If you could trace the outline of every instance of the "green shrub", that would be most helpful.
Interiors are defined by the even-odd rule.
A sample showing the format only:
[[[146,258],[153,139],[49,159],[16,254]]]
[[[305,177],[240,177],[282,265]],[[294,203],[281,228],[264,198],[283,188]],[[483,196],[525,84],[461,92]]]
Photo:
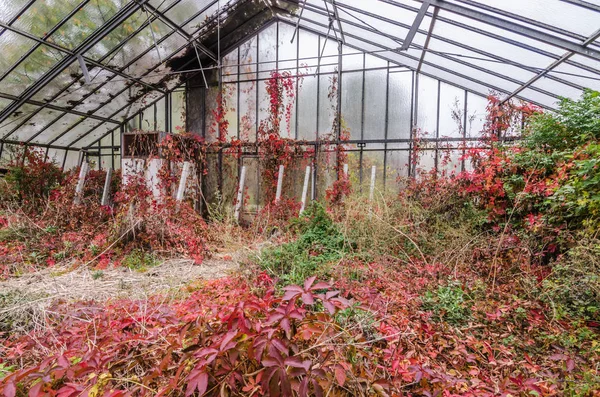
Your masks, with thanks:
[[[581,317],[592,320],[600,320],[600,240],[591,240],[584,242],[568,251],[565,255],[556,262],[550,275],[543,281],[541,298],[553,308],[556,316],[560,318],[566,316]]]
[[[259,263],[262,268],[279,279],[280,284],[284,285],[293,284],[301,284],[309,277],[315,275],[323,276],[328,274],[328,268],[332,263],[339,262],[347,251],[346,243],[343,235],[321,204],[315,203],[309,207],[301,217],[292,221],[292,228],[296,230],[299,235],[297,239],[289,243],[263,251],[259,259]]]
[[[450,281],[447,285],[438,287],[436,291],[427,291],[422,299],[423,307],[425,310],[433,312],[436,318],[447,322],[453,325],[460,325],[466,323],[471,317],[471,309],[469,303],[471,299],[458,282],[454,281]]]
[[[160,263],[157,257],[151,253],[145,252],[141,250],[135,249],[128,254],[124,257],[122,261],[122,265],[132,270],[140,272],[145,272],[150,268],[156,266]]]

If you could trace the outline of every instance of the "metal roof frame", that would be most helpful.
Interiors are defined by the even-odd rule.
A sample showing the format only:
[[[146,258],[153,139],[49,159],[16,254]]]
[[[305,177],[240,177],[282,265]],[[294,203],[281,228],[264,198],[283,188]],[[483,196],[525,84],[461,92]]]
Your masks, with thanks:
[[[480,95],[487,95],[481,91],[485,87],[505,94],[504,102],[515,97],[531,102],[538,92],[542,101],[549,102],[550,98],[559,98],[561,94],[536,83],[544,78],[565,89],[582,90],[586,81],[571,79],[568,72],[555,70],[562,64],[581,71],[584,79],[600,80],[600,29],[588,36],[535,19],[504,10],[500,2],[488,4],[478,0],[414,0],[414,5],[408,0],[376,0],[382,4],[390,5],[415,14],[411,25],[372,10],[374,6],[365,7],[349,4],[344,0],[323,0],[324,6],[316,1],[279,0],[279,3],[266,0],[263,5],[276,12],[271,18],[337,41],[357,50],[367,52],[374,47],[386,52],[373,55],[392,63],[404,66],[433,78]],[[116,120],[117,116],[145,95],[144,89],[161,94],[157,101],[175,88],[164,88],[143,80],[192,43],[219,67],[219,56],[199,40],[197,33],[210,23],[219,23],[230,7],[246,3],[258,3],[264,0],[230,0],[191,34],[182,28],[219,2],[212,0],[182,23],[176,22],[166,14],[184,1],[174,0],[164,8],[152,5],[149,0],[130,0],[72,50],[53,43],[47,40],[91,0],[82,0],[41,38],[12,26],[37,0],[28,0],[8,21],[0,21],[0,36],[8,31],[34,41],[34,45],[0,74],[0,98],[12,101],[0,113],[0,125],[26,104],[37,106],[0,138],[0,142],[12,143],[21,141],[8,139],[43,110],[53,110],[61,113],[45,124],[22,143],[50,148],[73,149],[75,145],[105,123],[121,126],[128,118]],[[82,82],[78,75],[46,101],[35,100],[34,96],[75,62],[81,56],[85,64],[106,70],[110,75],[68,106],[60,106],[53,102]],[[529,65],[504,57],[490,49],[470,46],[468,40],[460,42],[436,33],[435,25],[436,20],[548,58],[553,61],[543,67]],[[2,81],[41,46],[47,46],[65,55],[18,96],[2,92]],[[169,31],[122,67],[111,66],[107,62],[132,39],[157,20],[168,27]],[[133,87],[142,89],[127,99],[128,103],[107,116],[96,114],[112,101],[103,101],[90,111],[76,110],[118,76],[128,82],[116,93],[117,97]],[[85,53],[131,16],[141,11],[148,13],[148,19],[97,60],[86,57]],[[129,68],[174,34],[181,36],[185,43],[138,77],[128,72]],[[513,38],[504,36],[448,17],[448,13],[460,16],[462,21],[470,20],[515,34],[565,51],[562,55]],[[406,37],[399,37],[381,31],[367,23],[358,23],[343,17],[342,13],[360,15],[408,30]],[[48,142],[33,142],[68,114],[82,117]],[[87,119],[98,120],[97,125],[73,139],[67,146],[56,145],[57,141],[72,131]],[[436,51],[429,48],[431,39],[486,58],[481,59]],[[473,60],[503,63],[529,73],[519,77],[483,65]],[[563,3],[600,15],[600,6],[585,0],[558,0]],[[481,78],[482,74],[509,82],[507,90]],[[372,37],[376,36],[402,43],[401,48],[393,48]],[[471,68],[479,73],[475,77],[451,68],[448,63],[462,69]],[[328,23],[308,17],[304,9],[327,18]],[[293,5],[301,9],[300,13],[292,13],[280,4]],[[418,44],[413,41],[417,34],[425,36],[425,44]],[[423,19],[432,18],[429,26],[421,27]],[[92,143],[96,143],[115,130],[111,129]],[[432,54],[442,65],[427,58],[427,54]],[[409,54],[407,50],[419,50],[421,55]],[[456,76],[458,81],[450,81],[449,73]],[[474,84],[475,89],[462,86],[461,81],[468,85]],[[355,31],[369,33],[362,37]],[[345,31],[344,26],[352,28],[352,32]],[[345,43],[347,37],[352,40],[351,44]],[[227,51],[218,47],[219,53]]]

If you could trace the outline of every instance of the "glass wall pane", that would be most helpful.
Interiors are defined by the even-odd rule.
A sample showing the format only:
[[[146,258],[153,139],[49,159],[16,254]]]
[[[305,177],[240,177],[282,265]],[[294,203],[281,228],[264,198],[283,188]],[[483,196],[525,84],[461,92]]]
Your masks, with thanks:
[[[342,118],[345,128],[349,130],[351,140],[356,140],[361,139],[362,133],[362,110],[363,104],[362,100],[363,84],[363,72],[346,72],[342,74]]]
[[[244,140],[255,141],[256,139],[256,82],[242,82],[239,84],[240,106],[239,113],[240,111],[240,139]]]
[[[365,73],[365,79],[364,118],[364,139],[368,140],[375,139],[381,139],[385,138],[386,118],[387,70],[367,70]]]
[[[315,100],[317,96],[317,78],[313,75],[307,75],[303,80],[303,84],[299,90],[297,102],[298,110],[298,139],[309,140],[316,140],[317,116],[317,101]]]
[[[409,139],[411,130],[412,96],[413,72],[390,72],[389,77],[389,104],[388,139]]]
[[[417,121],[416,126],[421,130],[421,134],[426,137],[433,138],[437,136],[436,130],[437,126],[438,98],[438,81],[426,76],[421,75],[417,76],[418,80]]]
[[[439,138],[462,138],[464,127],[463,129],[465,111],[464,106],[465,91],[445,83],[440,83],[440,103]]]

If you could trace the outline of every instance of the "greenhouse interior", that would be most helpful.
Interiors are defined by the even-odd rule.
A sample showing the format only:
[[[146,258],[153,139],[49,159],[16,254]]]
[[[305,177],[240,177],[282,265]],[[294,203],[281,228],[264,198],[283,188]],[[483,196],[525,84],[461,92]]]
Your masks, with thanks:
[[[600,396],[600,5],[596,0],[0,0],[0,381],[0,396]]]

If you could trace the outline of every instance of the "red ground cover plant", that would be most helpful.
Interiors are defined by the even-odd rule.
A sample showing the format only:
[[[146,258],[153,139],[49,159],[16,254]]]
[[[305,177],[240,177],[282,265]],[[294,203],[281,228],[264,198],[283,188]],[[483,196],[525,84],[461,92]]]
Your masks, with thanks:
[[[229,278],[196,284],[190,296],[173,302],[159,296],[146,301],[119,300],[105,304],[86,302],[57,305],[51,318],[52,327],[47,330],[6,339],[2,346],[2,368],[12,368],[0,382],[2,396],[78,396],[181,395],[185,396],[258,395],[278,396],[339,395],[454,395],[469,396],[522,395],[557,396],[567,382],[576,383],[586,376],[592,376],[599,359],[591,340],[583,338],[577,346],[561,347],[560,338],[578,332],[568,324],[550,322],[544,314],[545,306],[511,296],[508,289],[485,300],[473,300],[468,321],[456,329],[438,321],[433,312],[422,308],[422,293],[452,272],[448,266],[415,262],[415,267],[405,267],[394,259],[375,262],[345,261],[336,269],[334,286],[310,278],[301,286],[287,286],[279,294],[267,274],[259,274],[255,279]],[[474,292],[473,279],[455,288]]]

